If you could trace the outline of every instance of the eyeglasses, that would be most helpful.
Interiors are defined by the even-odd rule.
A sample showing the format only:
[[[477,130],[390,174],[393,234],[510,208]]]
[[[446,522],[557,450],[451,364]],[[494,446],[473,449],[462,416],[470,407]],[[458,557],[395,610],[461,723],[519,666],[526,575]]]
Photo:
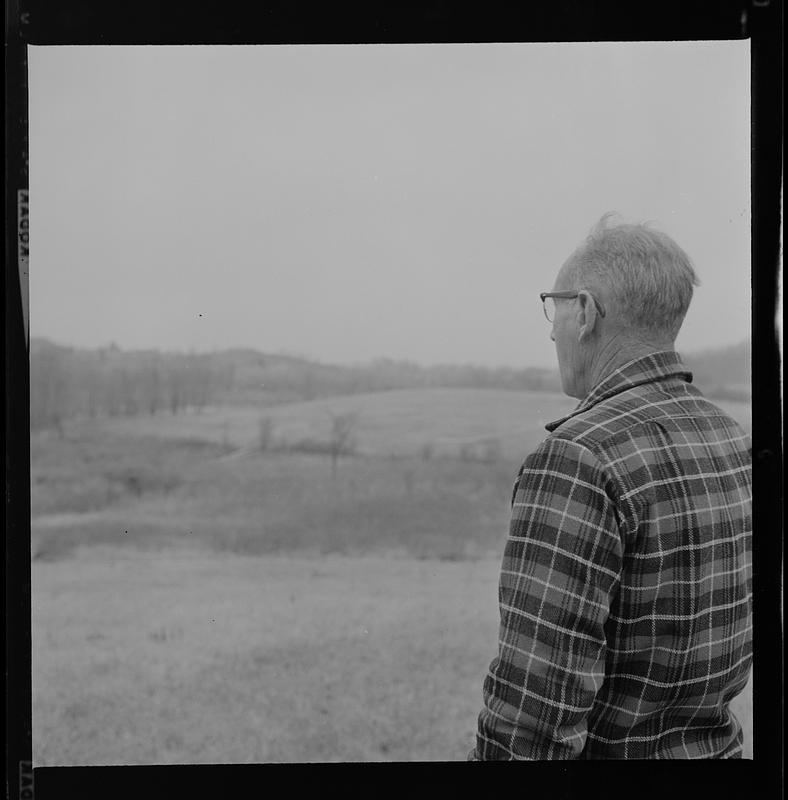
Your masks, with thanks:
[[[545,316],[549,322],[553,323],[555,316],[555,299],[576,299],[579,295],[579,291],[561,291],[559,292],[546,292],[540,293],[540,298],[543,304],[543,309]],[[587,292],[593,299],[598,309],[600,316],[605,317],[605,309],[601,302],[589,292]]]

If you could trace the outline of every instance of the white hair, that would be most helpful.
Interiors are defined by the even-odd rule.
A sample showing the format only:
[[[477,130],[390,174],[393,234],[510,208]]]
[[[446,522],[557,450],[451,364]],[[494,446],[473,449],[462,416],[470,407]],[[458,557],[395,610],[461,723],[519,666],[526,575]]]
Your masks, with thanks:
[[[675,339],[686,315],[693,293],[693,287],[700,284],[689,256],[667,235],[650,227],[648,223],[632,224],[610,224],[614,214],[608,212],[596,224],[585,241],[569,259],[567,276],[577,288],[601,289],[617,308],[617,316],[638,332],[653,337]]]

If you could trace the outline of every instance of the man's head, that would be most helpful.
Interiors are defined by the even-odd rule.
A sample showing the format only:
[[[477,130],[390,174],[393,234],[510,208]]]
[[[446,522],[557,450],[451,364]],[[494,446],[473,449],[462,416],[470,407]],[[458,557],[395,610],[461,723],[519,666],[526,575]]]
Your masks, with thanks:
[[[670,237],[643,224],[611,224],[612,215],[605,215],[560,269],[552,292],[578,292],[575,298],[556,299],[551,336],[556,347],[563,388],[568,395],[582,399],[591,389],[595,370],[599,369],[601,360],[608,362],[628,360],[627,354],[651,350],[672,349],[698,281],[689,257]]]

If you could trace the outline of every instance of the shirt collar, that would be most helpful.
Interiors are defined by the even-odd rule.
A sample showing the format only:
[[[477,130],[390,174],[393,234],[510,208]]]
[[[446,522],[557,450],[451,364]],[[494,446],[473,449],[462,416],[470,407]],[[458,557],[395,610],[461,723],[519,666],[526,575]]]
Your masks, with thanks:
[[[580,404],[569,414],[545,426],[550,433],[569,419],[589,409],[601,401],[635,386],[669,378],[676,378],[692,383],[693,376],[683,365],[678,354],[674,351],[660,351],[631,360],[615,370],[598,383]]]

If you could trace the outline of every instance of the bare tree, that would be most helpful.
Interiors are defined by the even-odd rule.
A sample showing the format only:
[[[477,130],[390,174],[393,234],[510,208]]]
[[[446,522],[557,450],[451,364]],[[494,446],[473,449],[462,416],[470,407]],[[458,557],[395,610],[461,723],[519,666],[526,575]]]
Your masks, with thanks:
[[[273,423],[270,417],[261,417],[259,421],[258,440],[258,445],[260,452],[265,452],[271,448],[273,432]]]
[[[79,408],[79,395],[80,381],[75,366],[76,360],[71,350],[55,345],[46,344],[36,348],[31,352],[30,365],[30,422],[32,428],[52,427],[62,434],[62,425],[64,421],[75,414]]]
[[[310,366],[306,366],[303,370],[301,377],[301,392],[304,399],[311,402],[317,395],[317,376],[314,369]]]
[[[86,411],[90,419],[94,419],[99,413],[101,409],[102,389],[102,383],[99,364],[91,360],[87,360],[82,377],[82,384],[84,389],[85,403]]]
[[[225,420],[222,425],[222,446],[225,451],[229,451],[233,448],[230,436],[230,424],[228,420]]]
[[[162,381],[160,361],[160,357],[158,353],[154,353],[147,356],[141,369],[140,383],[145,405],[150,415],[154,415],[157,411],[161,402],[162,386]]]
[[[355,411],[339,414],[329,411],[331,419],[331,436],[329,444],[331,460],[332,475],[335,475],[339,457],[354,452],[355,446],[355,430],[358,420],[358,415]]]
[[[178,356],[172,356],[169,360],[167,372],[167,392],[170,411],[173,415],[177,414],[185,399],[183,370]]]

